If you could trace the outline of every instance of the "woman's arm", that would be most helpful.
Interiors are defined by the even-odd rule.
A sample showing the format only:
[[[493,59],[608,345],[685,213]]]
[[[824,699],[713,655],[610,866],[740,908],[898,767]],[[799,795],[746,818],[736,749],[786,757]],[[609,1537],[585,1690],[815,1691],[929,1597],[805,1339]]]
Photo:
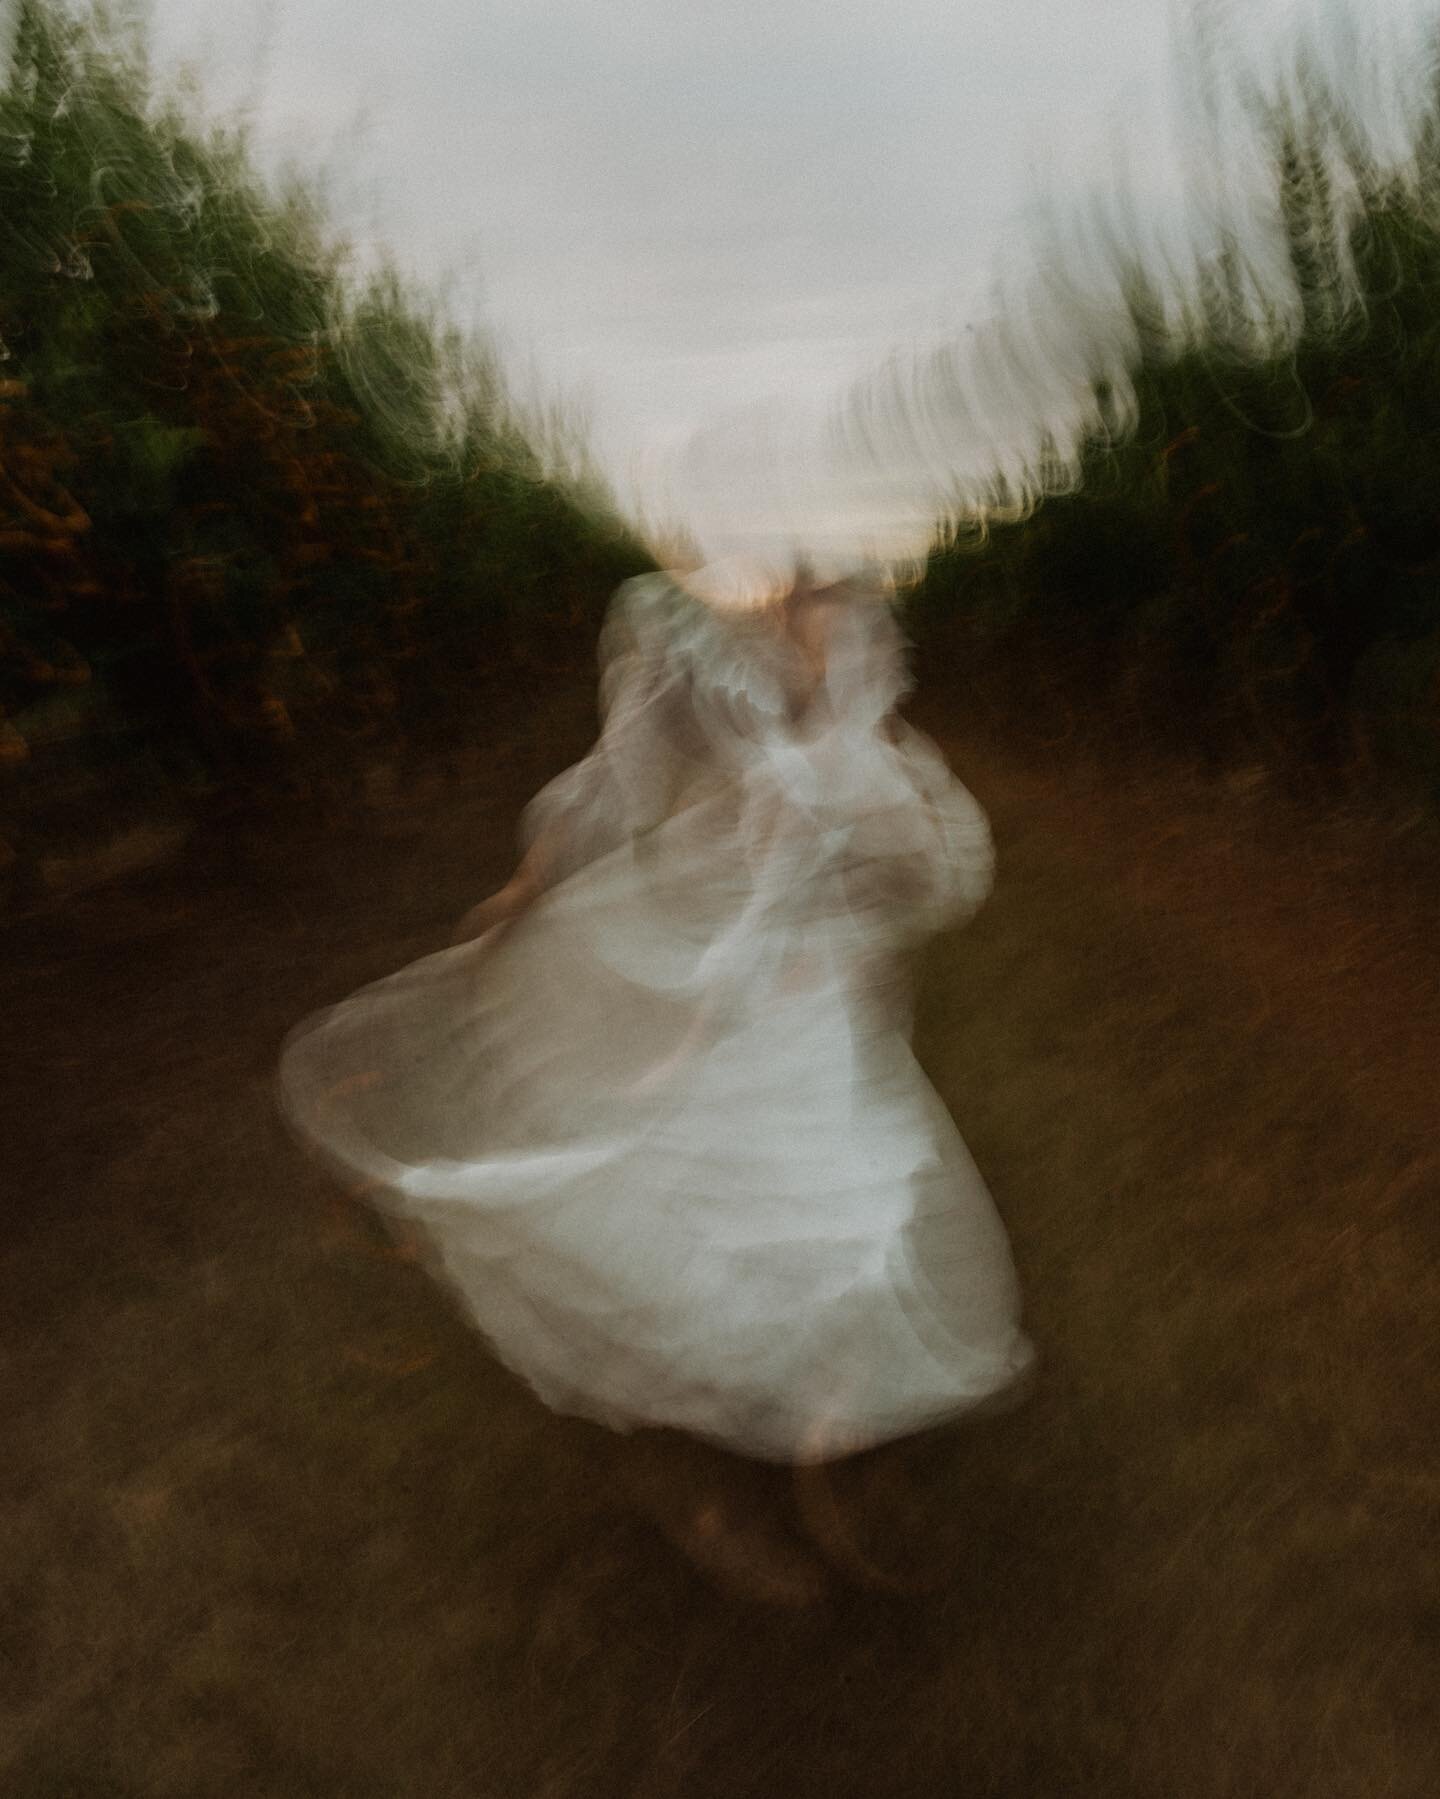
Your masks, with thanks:
[[[506,885],[464,915],[452,936],[452,944],[457,945],[471,941],[497,926],[511,922],[522,914],[545,889],[553,861],[551,845],[544,835],[535,841]]]

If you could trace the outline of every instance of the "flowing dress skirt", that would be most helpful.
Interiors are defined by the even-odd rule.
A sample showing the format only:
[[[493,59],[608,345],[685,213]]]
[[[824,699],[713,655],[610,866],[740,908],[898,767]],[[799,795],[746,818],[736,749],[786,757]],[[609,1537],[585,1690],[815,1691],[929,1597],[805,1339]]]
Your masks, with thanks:
[[[741,894],[701,852],[694,822],[673,821],[670,852],[630,844],[579,870],[512,926],[420,961],[299,1026],[286,1045],[279,1074],[284,1111],[297,1133],[383,1208],[422,1229],[437,1272],[504,1362],[552,1408],[622,1429],[668,1425],[756,1458],[793,1462],[855,1451],[959,1416],[1013,1387],[1031,1364],[1007,1238],[985,1186],[955,1126],[911,1054],[904,1005],[836,925],[777,932],[718,999],[696,991],[701,958]]]

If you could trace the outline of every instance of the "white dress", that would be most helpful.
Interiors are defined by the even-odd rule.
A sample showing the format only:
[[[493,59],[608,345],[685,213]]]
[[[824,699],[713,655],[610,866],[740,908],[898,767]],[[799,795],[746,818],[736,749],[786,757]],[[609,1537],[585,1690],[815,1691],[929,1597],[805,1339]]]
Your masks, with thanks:
[[[729,619],[658,575],[622,587],[602,641],[605,728],[594,751],[533,801],[526,826],[559,852],[550,887],[518,922],[420,961],[300,1026],[285,1046],[281,1100],[294,1129],[387,1210],[420,1227],[438,1272],[502,1359],[553,1408],[615,1426],[670,1425],[753,1457],[791,1462],[851,1452],[960,1415],[1012,1388],[1031,1363],[1006,1235],[970,1154],[912,1055],[901,951],[984,898],[992,872],[986,819],[929,742],[889,718],[904,679],[897,632],[882,602],[855,599],[833,633],[823,689],[797,723],[786,686],[787,643],[766,614]]]

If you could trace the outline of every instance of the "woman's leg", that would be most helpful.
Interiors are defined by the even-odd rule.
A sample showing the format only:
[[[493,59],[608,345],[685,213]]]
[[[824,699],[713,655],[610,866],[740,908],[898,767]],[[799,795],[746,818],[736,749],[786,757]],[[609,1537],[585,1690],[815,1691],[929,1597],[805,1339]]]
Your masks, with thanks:
[[[784,1501],[790,1471],[747,1460],[674,1431],[646,1430],[616,1441],[617,1477],[626,1495],[692,1563],[728,1590],[761,1602],[790,1607],[808,1606],[822,1597],[826,1585],[823,1566],[786,1528]]]

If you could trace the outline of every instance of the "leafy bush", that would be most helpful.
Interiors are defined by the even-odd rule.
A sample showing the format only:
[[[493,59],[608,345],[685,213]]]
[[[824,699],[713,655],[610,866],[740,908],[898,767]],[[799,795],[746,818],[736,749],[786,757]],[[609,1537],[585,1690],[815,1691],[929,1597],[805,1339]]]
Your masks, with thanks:
[[[648,559],[610,510],[547,475],[485,346],[464,340],[390,272],[355,278],[310,196],[266,192],[238,134],[201,130],[151,90],[139,41],[122,28],[30,0],[21,8],[9,80],[0,96],[0,738],[12,816],[43,772],[120,763],[117,779],[143,768],[185,781],[268,781],[303,759],[368,739],[481,730],[485,696],[589,651],[589,633],[612,586]]]
[[[1360,769],[1440,798],[1440,674],[1435,649],[1440,607],[1440,236],[1431,202],[1439,170],[1434,139],[1422,145],[1422,178],[1405,189],[1375,185],[1346,244],[1319,246],[1324,196],[1294,173],[1311,166],[1303,132],[1293,127],[1275,146],[1297,291],[1306,310],[1293,350],[1256,359],[1232,343],[1222,282],[1195,339],[1175,350],[1149,327],[1153,304],[1138,281],[1129,288],[1135,340],[1146,346],[1137,375],[1135,426],[1119,441],[1094,437],[1083,446],[1077,487],[1006,523],[956,517],[941,524],[911,598],[916,632],[933,670],[967,683],[973,699],[1003,687],[1011,711],[1057,696],[1072,720],[1089,718],[1147,748],[1162,744],[1216,758],[1258,755],[1325,778]],[[1316,261],[1353,268],[1357,303],[1341,307],[1316,270]]]

